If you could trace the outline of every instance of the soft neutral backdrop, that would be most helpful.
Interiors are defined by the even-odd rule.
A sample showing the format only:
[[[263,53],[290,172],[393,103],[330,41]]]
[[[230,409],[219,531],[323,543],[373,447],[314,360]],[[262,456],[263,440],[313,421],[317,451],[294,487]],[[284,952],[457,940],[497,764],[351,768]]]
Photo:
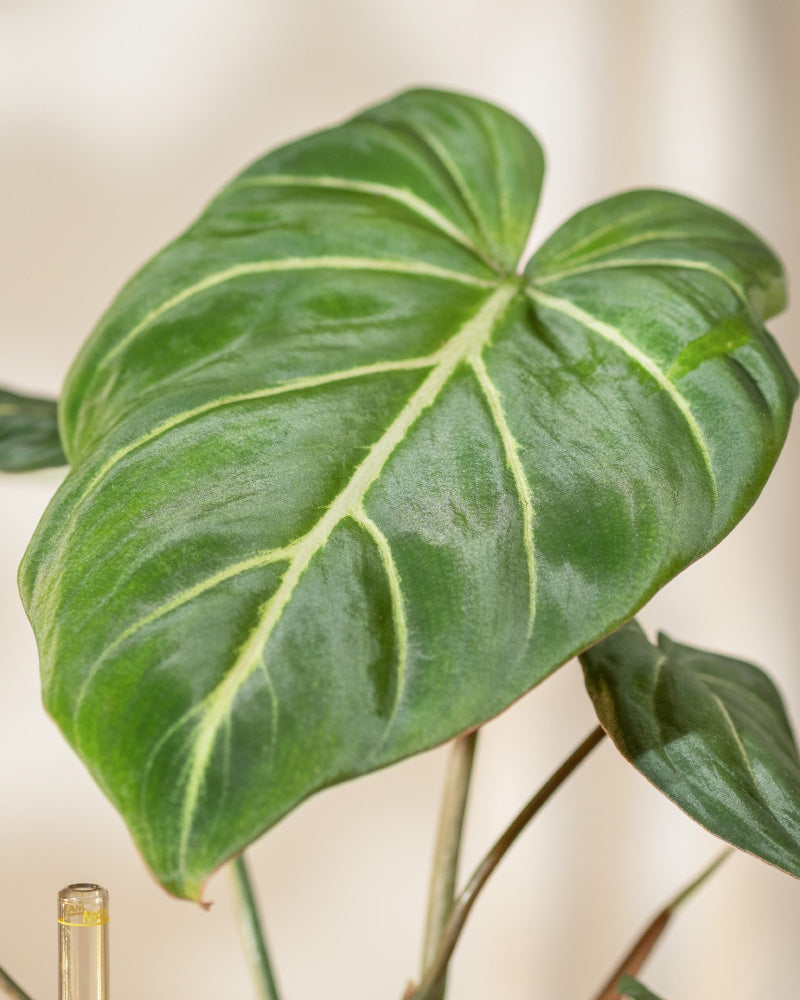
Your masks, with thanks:
[[[426,83],[471,91],[504,104],[538,132],[547,150],[550,168],[536,236],[540,237],[586,202],[630,186],[664,185],[711,201],[745,218],[777,247],[795,276],[800,273],[800,8],[793,0],[347,0],[1,0],[0,19],[0,383],[56,394],[70,360],[103,308],[134,269],[190,221],[205,200],[245,163],[276,143],[333,122],[404,87]],[[41,472],[25,478],[0,477],[0,962],[39,1000],[55,992],[55,892],[68,881],[96,880],[110,887],[112,902],[112,986],[115,1000],[200,1000],[253,995],[233,924],[228,882],[222,873],[210,884],[211,912],[170,899],[153,883],[116,816],[40,708],[35,647],[16,594],[15,565],[60,476]],[[642,924],[717,851],[719,845],[656,793],[604,744],[515,848],[481,901],[458,951],[451,983],[453,1000],[588,1000]],[[286,1000],[398,998],[417,965],[425,883],[445,754],[441,749],[311,800],[254,847],[251,856]],[[800,719],[798,580],[798,429],[756,509],[722,546],[661,593],[642,615],[648,627],[760,661],[778,677],[795,719]],[[644,977],[666,1000],[747,1000],[795,995],[799,972],[800,884],[741,854],[732,860],[671,928]],[[594,724],[576,664],[570,664],[483,731],[464,857],[466,873],[527,797]],[[797,312],[790,311],[772,327],[798,367]]]

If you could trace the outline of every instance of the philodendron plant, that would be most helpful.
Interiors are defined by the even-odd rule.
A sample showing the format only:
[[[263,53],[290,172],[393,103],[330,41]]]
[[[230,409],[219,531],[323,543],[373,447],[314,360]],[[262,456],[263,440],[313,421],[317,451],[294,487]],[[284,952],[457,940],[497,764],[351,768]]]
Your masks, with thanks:
[[[659,190],[629,191],[580,210],[520,264],[539,197],[544,161],[536,138],[507,112],[468,96],[417,89],[266,155],[224,188],[189,229],[143,267],[112,303],[69,370],[56,417],[53,405],[9,394],[0,401],[0,448],[8,469],[32,468],[65,454],[70,470],[40,523],[20,570],[21,595],[38,639],[45,706],[125,821],[152,873],[171,894],[200,902],[207,877],[314,792],[455,738],[442,817],[422,975],[407,997],[442,997],[448,960],[476,894],[515,835],[605,732],[634,767],[712,833],[796,876],[800,874],[800,758],[777,689],[757,667],[660,638],[653,645],[631,617],[659,588],[724,537],[755,501],[783,445],[798,384],[763,323],[785,305],[781,266],[771,250],[742,223],[687,197]],[[454,891],[459,838],[476,729],[578,654],[600,726],[523,810],[459,896]],[[601,996],[653,997],[633,979],[647,944],[619,967]],[[278,996],[265,947],[258,945],[262,993]],[[248,899],[247,869],[239,858],[236,871]]]

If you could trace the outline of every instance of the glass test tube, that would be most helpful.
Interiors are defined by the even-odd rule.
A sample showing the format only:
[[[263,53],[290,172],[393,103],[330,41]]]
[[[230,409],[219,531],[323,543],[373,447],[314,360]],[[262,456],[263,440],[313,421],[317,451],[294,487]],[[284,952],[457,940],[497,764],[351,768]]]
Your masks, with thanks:
[[[108,1000],[108,891],[97,885],[78,882],[58,892],[59,970],[59,1000]]]

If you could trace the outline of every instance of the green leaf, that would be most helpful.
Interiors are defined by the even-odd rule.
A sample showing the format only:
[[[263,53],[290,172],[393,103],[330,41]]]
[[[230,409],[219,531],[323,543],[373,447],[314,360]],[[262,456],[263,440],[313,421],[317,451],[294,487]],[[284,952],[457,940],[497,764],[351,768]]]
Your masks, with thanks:
[[[57,403],[53,400],[23,396],[0,388],[0,472],[21,472],[67,464],[59,438],[57,415]]]
[[[432,91],[413,91],[265,156],[224,189],[189,231],[159,254],[124,288],[81,352],[67,379],[61,417],[73,470],[46,513],[23,563],[20,587],[39,642],[45,704],[121,812],[157,878],[175,893],[197,898],[207,875],[314,791],[428,748],[488,719],[632,613],[662,584],[718,541],[756,498],[785,437],[796,384],[761,322],[781,279],[780,264],[757,237],[722,214],[675,195],[653,192],[612,198],[564,227],[573,257],[551,240],[523,276],[515,272],[538,201],[543,165],[539,144],[512,116],[476,99]],[[651,251],[668,262],[559,275],[590,242],[630,224],[631,200]]]
[[[660,634],[657,647],[650,644],[640,627],[632,621],[581,655],[588,690],[601,723],[625,758],[687,814],[722,839],[796,876],[800,876],[800,759],[781,698],[770,679],[758,668],[746,662],[678,644]]]
[[[619,982],[619,990],[620,996],[630,998],[630,1000],[659,1000],[661,999],[647,989],[642,983],[630,976],[623,976]]]

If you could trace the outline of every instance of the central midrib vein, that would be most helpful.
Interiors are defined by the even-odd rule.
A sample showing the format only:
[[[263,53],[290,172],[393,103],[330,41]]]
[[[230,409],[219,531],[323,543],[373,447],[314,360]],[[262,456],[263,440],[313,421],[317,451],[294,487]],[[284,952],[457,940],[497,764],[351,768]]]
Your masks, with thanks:
[[[243,646],[223,679],[207,697],[207,706],[199,725],[188,778],[182,818],[181,863],[183,868],[194,813],[202,785],[203,777],[218,732],[238,691],[252,673],[261,666],[264,649],[299,581],[315,554],[323,548],[335,527],[346,517],[357,513],[367,492],[379,475],[385,463],[419,417],[435,400],[459,364],[487,343],[494,329],[511,301],[521,290],[517,281],[500,285],[477,312],[437,353],[434,367],[388,428],[374,445],[322,517],[296,544],[291,562],[278,588],[265,605],[260,623]]]

